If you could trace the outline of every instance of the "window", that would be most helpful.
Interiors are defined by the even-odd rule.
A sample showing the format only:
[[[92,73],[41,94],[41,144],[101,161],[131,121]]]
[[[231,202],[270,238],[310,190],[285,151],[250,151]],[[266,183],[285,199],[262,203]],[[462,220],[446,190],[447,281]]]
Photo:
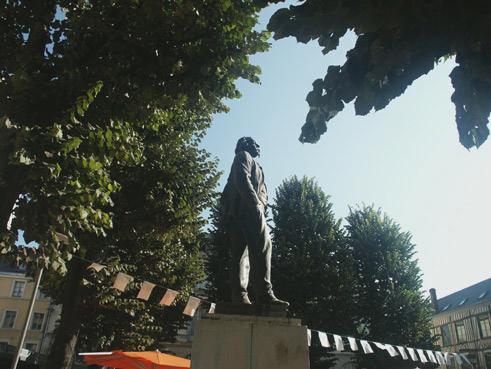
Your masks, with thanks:
[[[14,281],[13,284],[11,297],[22,298],[24,294],[24,291],[26,282],[24,281]]]
[[[443,346],[450,346],[451,344],[451,340],[450,327],[448,324],[440,327],[441,331],[442,342]]]
[[[17,313],[16,311],[7,310],[6,312],[5,310],[4,318],[2,324],[2,328],[6,328],[9,329],[14,328],[15,321]]]
[[[37,299],[47,299],[48,297],[45,293],[40,290],[38,290],[37,297]]]
[[[26,343],[25,345],[25,349],[30,350],[28,351],[36,352],[37,348],[37,343]]]
[[[42,313],[34,312],[32,317],[30,329],[33,330],[41,330],[43,325],[44,317],[44,313]]]
[[[486,291],[482,293],[478,296],[478,299],[482,299],[483,298],[487,295],[487,291]]]
[[[489,316],[487,314],[483,314],[478,316],[478,323],[480,335],[481,338],[491,337],[491,329]]]
[[[462,306],[464,303],[465,305],[465,302],[469,299],[465,298],[457,305]]]
[[[456,332],[457,340],[460,344],[460,342],[464,342],[467,340],[466,337],[464,323],[463,321],[459,321],[455,323],[456,328]]]
[[[8,352],[8,345],[9,347],[8,341],[0,341],[0,352]]]

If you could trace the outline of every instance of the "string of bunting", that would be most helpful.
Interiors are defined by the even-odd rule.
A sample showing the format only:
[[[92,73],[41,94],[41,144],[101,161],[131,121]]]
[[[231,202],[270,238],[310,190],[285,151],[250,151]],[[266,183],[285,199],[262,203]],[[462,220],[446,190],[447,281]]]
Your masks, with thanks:
[[[307,329],[308,344],[309,348],[312,344],[313,332],[315,332],[322,347],[332,349],[340,352],[345,351],[345,344],[354,352],[360,351],[359,344],[364,354],[373,354],[374,352],[372,345],[387,352],[392,357],[401,356],[403,360],[411,360],[416,362],[427,363],[429,362],[441,365],[451,365],[452,359],[460,365],[464,362],[471,364],[465,355],[454,353],[420,349],[416,349],[409,347],[388,344],[351,337],[345,337],[335,334],[311,329]]]
[[[430,362],[435,364],[444,365],[451,365],[451,359],[460,365],[464,362],[471,364],[465,355],[454,353],[420,349],[365,340],[311,329],[307,329],[308,346],[311,346],[313,333],[316,333],[321,346],[339,352],[345,351],[347,345],[351,351],[356,352],[362,351],[365,354],[373,354],[374,352],[372,345],[379,349],[387,352],[392,358],[400,355],[403,360],[411,360],[417,362],[426,363]],[[118,272],[113,282],[112,288],[124,292],[129,284],[135,280],[141,282],[141,286],[136,298],[148,301],[155,287],[159,287],[165,289],[165,293],[160,300],[159,305],[164,306],[171,306],[181,292],[144,280],[137,278],[122,272]],[[208,313],[213,314],[215,311],[216,304],[207,300],[193,296],[189,296],[188,300],[182,313],[192,318],[203,302],[209,305]],[[98,273],[107,266],[76,256],[75,257],[90,264],[86,269],[91,269]]]
[[[181,292],[153,283],[149,281],[143,280],[122,272],[118,272],[115,277],[111,287],[120,291],[124,292],[129,284],[134,281],[142,282],[136,298],[143,300],[148,301],[155,287],[159,287],[165,290],[165,292],[159,301],[159,305],[168,307],[173,305],[177,297]],[[183,314],[188,316],[193,317],[200,306],[204,303],[209,304],[208,313],[214,313],[216,304],[207,300],[193,296],[189,296],[188,300],[183,310]],[[97,274],[107,266],[83,258],[78,256],[73,257],[91,264],[87,266],[88,270],[94,270]]]

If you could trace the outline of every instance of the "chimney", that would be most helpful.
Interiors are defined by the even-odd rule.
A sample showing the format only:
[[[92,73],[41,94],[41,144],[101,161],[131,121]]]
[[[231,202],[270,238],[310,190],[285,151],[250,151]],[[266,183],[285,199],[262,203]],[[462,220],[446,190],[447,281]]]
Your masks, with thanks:
[[[431,301],[432,306],[435,312],[438,313],[439,311],[439,309],[437,297],[435,288],[432,288],[429,290]]]

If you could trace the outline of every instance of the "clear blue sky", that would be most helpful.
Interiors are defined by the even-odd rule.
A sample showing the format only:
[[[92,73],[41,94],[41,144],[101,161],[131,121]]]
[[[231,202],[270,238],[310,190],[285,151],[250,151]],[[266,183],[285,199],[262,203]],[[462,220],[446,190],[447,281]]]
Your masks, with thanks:
[[[253,85],[245,81],[239,81],[238,85],[244,97],[229,103],[230,113],[217,115],[202,145],[220,160],[220,170],[225,172],[220,181],[223,186],[232,161],[236,140],[243,136],[253,136],[261,146],[262,152],[259,160],[264,169],[271,199],[277,186],[286,178],[293,175],[315,177],[323,190],[331,196],[336,216],[340,218],[347,215],[349,206],[363,203],[376,205],[399,223],[403,229],[412,233],[422,271],[425,290],[435,286],[440,297],[491,276],[489,237],[489,212],[491,208],[491,139],[479,149],[468,151],[459,143],[454,116],[454,107],[450,100],[452,91],[449,74],[455,64],[451,61],[439,65],[426,76],[420,78],[400,97],[392,102],[386,109],[363,117],[355,116],[352,104],[329,123],[327,132],[317,144],[302,144],[297,140],[308,109],[305,99],[314,79],[323,77],[329,64],[343,64],[346,52],[355,42],[354,36],[347,36],[335,52],[324,57],[315,41],[307,45],[299,44],[293,38],[272,42],[271,51],[253,56],[252,61],[262,68],[261,85]],[[262,27],[266,24],[275,7],[265,9],[261,17]]]

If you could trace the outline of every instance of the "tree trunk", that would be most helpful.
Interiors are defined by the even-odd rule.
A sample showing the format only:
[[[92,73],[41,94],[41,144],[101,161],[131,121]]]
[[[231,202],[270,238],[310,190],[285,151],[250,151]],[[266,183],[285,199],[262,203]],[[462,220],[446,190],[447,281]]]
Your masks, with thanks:
[[[13,207],[20,193],[19,187],[15,186],[11,186],[14,185],[10,183],[5,186],[0,186],[0,230],[4,232],[7,228],[7,224],[12,212]]]
[[[0,133],[3,137],[0,143],[0,232],[5,231],[14,205],[21,191],[21,170],[22,168],[10,165],[8,162],[10,154],[13,149],[9,141],[14,139],[13,135],[5,131],[7,130],[0,129]]]
[[[57,328],[55,338],[46,363],[44,369],[69,369],[74,359],[75,351],[82,318],[84,286],[81,284],[85,269],[82,263],[78,259],[73,259],[70,263],[68,269],[67,281],[64,287],[62,301],[62,309],[60,322]]]

